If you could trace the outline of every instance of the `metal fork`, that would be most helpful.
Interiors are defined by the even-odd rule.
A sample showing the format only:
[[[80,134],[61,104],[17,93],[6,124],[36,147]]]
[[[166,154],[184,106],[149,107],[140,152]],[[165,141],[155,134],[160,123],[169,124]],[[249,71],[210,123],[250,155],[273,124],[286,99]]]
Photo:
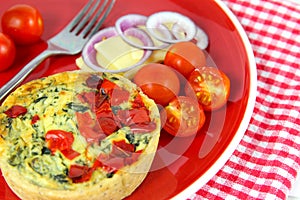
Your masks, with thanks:
[[[17,86],[44,60],[48,57],[54,55],[62,54],[69,55],[73,55],[79,53],[83,48],[88,39],[99,30],[104,21],[111,10],[116,0],[89,0],[89,1],[74,18],[66,27],[53,37],[47,41],[48,46],[46,50],[45,50],[32,60],[17,74],[8,82],[0,89],[0,101],[11,91]]]

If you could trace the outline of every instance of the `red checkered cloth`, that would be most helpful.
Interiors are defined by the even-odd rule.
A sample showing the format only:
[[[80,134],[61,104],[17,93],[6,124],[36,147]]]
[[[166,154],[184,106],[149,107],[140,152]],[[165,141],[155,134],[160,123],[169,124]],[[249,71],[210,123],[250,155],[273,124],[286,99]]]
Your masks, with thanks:
[[[300,173],[300,4],[295,3],[285,0],[224,0],[224,2],[237,17],[245,30],[248,36],[253,49],[256,60],[258,77],[258,89],[256,102],[253,115],[247,130],[242,140],[236,150],[222,169],[203,187],[195,194],[191,196],[191,199],[279,199],[286,199],[290,189],[295,180],[298,172]]]

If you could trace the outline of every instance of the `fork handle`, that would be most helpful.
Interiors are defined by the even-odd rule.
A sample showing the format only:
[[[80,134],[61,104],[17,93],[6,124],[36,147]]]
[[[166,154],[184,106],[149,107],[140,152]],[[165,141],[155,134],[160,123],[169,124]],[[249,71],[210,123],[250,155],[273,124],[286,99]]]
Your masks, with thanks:
[[[31,72],[44,60],[48,57],[54,53],[46,49],[33,59],[26,65],[9,81],[3,86],[0,89],[0,101],[11,91],[19,85],[29,74]]]

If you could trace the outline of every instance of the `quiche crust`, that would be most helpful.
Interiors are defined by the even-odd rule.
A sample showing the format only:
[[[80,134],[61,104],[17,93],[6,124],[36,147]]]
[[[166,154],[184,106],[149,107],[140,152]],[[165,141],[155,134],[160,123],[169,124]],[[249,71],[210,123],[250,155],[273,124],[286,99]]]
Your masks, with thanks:
[[[31,81],[21,86],[11,93],[3,103],[0,109],[0,165],[2,173],[7,183],[14,192],[22,199],[35,200],[53,200],[76,199],[86,200],[101,199],[122,199],[131,194],[142,183],[150,169],[153,161],[158,144],[160,133],[160,121],[158,108],[154,102],[141,92],[137,86],[127,79],[121,76],[117,75],[76,71],[60,73],[44,78]],[[122,88],[130,92],[130,94],[137,93],[140,95],[145,106],[149,111],[149,116],[151,120],[157,126],[147,134],[147,141],[142,147],[135,147],[141,149],[141,153],[134,162],[125,165],[115,171],[109,178],[102,168],[96,170],[90,179],[81,183],[68,182],[64,183],[65,179],[57,183],[49,178],[44,176],[42,172],[34,173],[28,169],[32,168],[32,163],[26,164],[30,156],[34,155],[42,159],[42,155],[38,155],[34,152],[33,138],[36,131],[41,129],[45,132],[49,129],[56,129],[61,127],[54,121],[64,113],[60,111],[65,107],[67,102],[73,101],[77,94],[81,92],[81,87],[86,79],[92,75],[96,75],[100,77],[104,77],[112,81],[116,80],[116,84]],[[20,105],[38,112],[46,112],[42,117],[40,113],[39,122],[39,129],[37,127],[32,128],[34,122],[25,117],[9,118],[5,112],[14,105]],[[63,160],[63,167],[67,168],[72,164],[82,162],[79,158],[83,156],[89,146],[97,146],[89,144],[83,137],[76,136],[75,140],[78,144],[75,148],[81,155],[73,160],[69,160],[59,153],[56,152],[57,158]],[[40,103],[38,98],[43,98],[43,95],[38,97],[34,95],[44,90],[48,92],[53,91],[48,88],[62,87],[58,95],[66,95],[62,98],[54,97],[49,98],[52,94],[47,94],[48,99],[41,99],[49,102]],[[78,125],[74,120],[64,117],[69,121],[60,125],[65,129],[75,130]],[[25,150],[18,152],[22,158],[15,159],[11,157],[12,150],[17,151],[22,147],[23,148],[30,149],[27,155]],[[110,137],[115,138],[108,141],[120,140],[120,136],[108,136],[105,140]],[[42,146],[47,146],[45,139],[38,139]],[[55,163],[56,168],[59,168],[60,163]],[[55,99],[60,99],[56,103]],[[52,120],[51,124],[47,121]],[[137,144],[142,142],[138,141]]]

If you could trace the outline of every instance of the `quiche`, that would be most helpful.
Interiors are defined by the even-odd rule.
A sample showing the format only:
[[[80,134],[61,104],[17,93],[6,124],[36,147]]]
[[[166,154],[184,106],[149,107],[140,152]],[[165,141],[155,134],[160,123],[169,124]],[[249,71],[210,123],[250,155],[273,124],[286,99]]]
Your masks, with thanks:
[[[133,83],[120,75],[105,73],[74,71],[68,71],[31,81],[21,86],[8,96],[0,108],[0,165],[2,173],[7,183],[14,192],[22,199],[34,200],[51,199],[55,200],[70,199],[90,200],[95,199],[121,199],[131,194],[143,181],[150,169],[158,144],[160,133],[160,119],[158,109],[154,101],[150,99]]]

